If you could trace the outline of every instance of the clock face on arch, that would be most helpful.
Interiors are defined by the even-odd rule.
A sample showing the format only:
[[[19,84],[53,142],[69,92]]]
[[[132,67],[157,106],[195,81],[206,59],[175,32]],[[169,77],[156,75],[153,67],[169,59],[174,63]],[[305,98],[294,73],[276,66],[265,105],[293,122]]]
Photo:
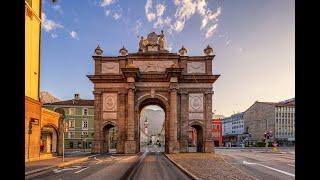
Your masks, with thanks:
[[[116,111],[117,109],[117,94],[115,93],[104,93],[103,96],[103,110],[106,111]]]

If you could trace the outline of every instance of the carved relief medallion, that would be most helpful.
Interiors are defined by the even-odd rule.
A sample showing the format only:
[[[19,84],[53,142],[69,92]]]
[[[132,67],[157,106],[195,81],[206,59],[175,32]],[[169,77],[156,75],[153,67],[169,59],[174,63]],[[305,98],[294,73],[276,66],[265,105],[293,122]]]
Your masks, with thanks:
[[[189,94],[189,112],[203,112],[203,94],[199,93],[192,93],[194,94]]]
[[[187,65],[187,73],[205,73],[205,62],[188,62]]]
[[[115,93],[104,93],[103,96],[103,111],[117,111],[117,94]]]
[[[151,71],[159,72],[163,72],[167,69],[165,68],[170,68],[174,63],[171,61],[134,61],[133,64],[140,69],[141,72],[153,72]]]
[[[102,66],[101,72],[102,74],[107,73],[119,74],[119,63],[113,62],[105,62],[107,63],[102,63],[102,64],[101,68]]]

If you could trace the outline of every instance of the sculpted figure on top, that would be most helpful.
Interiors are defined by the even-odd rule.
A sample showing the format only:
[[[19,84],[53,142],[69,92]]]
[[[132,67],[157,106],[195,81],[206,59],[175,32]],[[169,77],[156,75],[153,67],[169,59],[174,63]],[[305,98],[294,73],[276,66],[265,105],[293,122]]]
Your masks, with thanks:
[[[166,38],[166,37],[163,30],[161,30],[161,34],[159,34],[159,35],[154,32],[149,33],[146,40],[145,40],[143,36],[141,36],[139,44],[139,52],[143,52],[158,51],[167,51]]]

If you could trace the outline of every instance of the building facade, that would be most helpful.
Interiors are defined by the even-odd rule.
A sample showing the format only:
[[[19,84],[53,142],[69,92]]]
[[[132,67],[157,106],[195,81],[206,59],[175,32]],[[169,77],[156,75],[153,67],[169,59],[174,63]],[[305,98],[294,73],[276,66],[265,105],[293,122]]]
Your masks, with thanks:
[[[62,108],[65,113],[64,125],[67,126],[68,131],[65,134],[65,149],[91,149],[92,145],[93,135],[94,131],[93,127],[94,123],[94,101],[90,100],[80,99],[80,94],[75,94],[73,99],[64,101],[60,101],[52,103],[47,103],[43,105],[46,109],[54,110],[58,108]],[[109,138],[114,138],[114,130],[109,132],[113,135]]]
[[[212,121],[212,129],[214,145],[215,147],[219,147],[223,146],[222,141],[223,138],[222,134],[222,130],[223,126],[222,125],[222,121],[223,117],[215,117],[215,115]]]
[[[220,76],[212,74],[213,50],[209,45],[206,49],[205,47],[203,56],[187,56],[187,51],[183,46],[178,53],[171,53],[166,49],[165,36],[163,30],[160,35],[153,32],[149,33],[146,39],[141,37],[138,52],[133,53],[129,53],[124,47],[119,50],[120,56],[103,56],[103,50],[98,46],[95,50],[93,57],[95,71],[93,75],[88,75],[88,77],[94,85],[94,97],[95,111],[94,140],[93,153],[101,153],[108,152],[106,137],[104,136],[109,130],[112,127],[116,128],[117,140],[117,153],[134,154],[140,152],[139,135],[139,126],[141,109],[149,105],[157,105],[163,109],[165,113],[165,153],[188,152],[188,133],[189,127],[194,127],[197,131],[198,142],[197,147],[197,152],[210,152],[214,151],[213,146],[211,129],[213,84]]]
[[[277,141],[280,146],[294,145],[295,139],[295,98],[280,102],[260,102],[256,101],[253,105],[246,110],[244,116],[245,131],[250,134],[250,141],[254,144],[257,142],[265,141],[264,134],[268,132],[273,135],[269,138],[269,142]]]
[[[222,130],[223,142],[224,146],[229,146],[227,147],[236,146],[241,146],[244,142],[244,125],[243,114],[245,113],[238,113],[228,117],[222,119]]]
[[[289,100],[282,102],[278,103],[275,107],[275,126],[274,137],[278,144],[281,146],[287,145],[288,146],[294,146],[295,144],[295,100],[293,99],[289,99]]]
[[[49,158],[57,154],[61,153],[61,149],[58,147],[59,131],[58,133],[60,115],[58,113],[44,109],[40,101],[39,94],[40,82],[39,84],[40,72],[40,51],[41,17],[41,0],[25,0],[25,162]]]

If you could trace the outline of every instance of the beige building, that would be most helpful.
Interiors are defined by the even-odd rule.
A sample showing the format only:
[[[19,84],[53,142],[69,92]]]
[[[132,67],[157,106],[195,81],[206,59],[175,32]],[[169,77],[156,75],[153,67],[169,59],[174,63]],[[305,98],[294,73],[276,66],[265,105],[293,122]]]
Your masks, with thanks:
[[[264,141],[264,134],[268,132],[272,133],[272,137],[270,138],[270,142],[277,141],[281,147],[281,145],[294,145],[295,137],[295,98],[280,102],[260,102],[256,101],[254,104],[245,111],[243,116],[245,129],[244,128],[245,133],[249,133],[250,137],[249,141],[255,143],[260,141]]]

